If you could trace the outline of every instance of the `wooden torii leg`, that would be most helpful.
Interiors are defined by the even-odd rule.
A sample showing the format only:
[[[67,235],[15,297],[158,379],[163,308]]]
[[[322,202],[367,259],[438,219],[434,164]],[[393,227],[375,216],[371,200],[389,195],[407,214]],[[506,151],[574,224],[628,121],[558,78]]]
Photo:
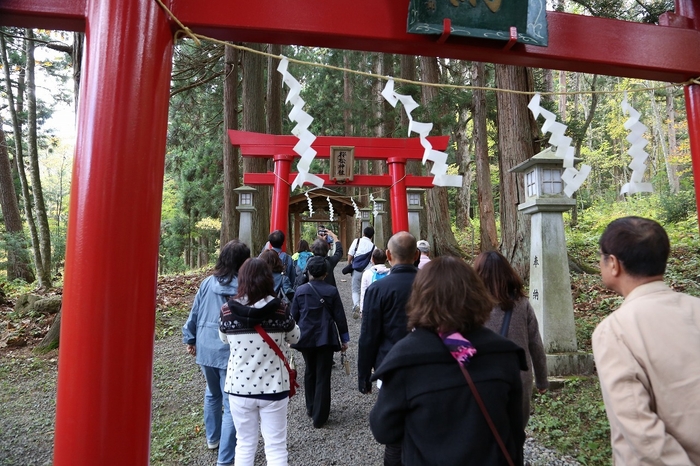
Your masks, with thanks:
[[[86,59],[82,80],[76,148],[72,177],[60,343],[54,454],[54,465],[147,465],[149,461],[152,374],[159,233],[172,52],[172,34],[164,13],[153,0],[87,0]]]
[[[392,184],[390,188],[390,203],[392,210],[392,231],[394,234],[401,231],[409,231],[408,212],[408,204],[405,179],[406,159],[399,157],[390,157],[387,161],[390,174],[392,178]]]
[[[700,85],[694,84],[685,87],[685,99],[686,105],[690,146],[693,171],[695,182],[695,186],[696,204],[698,208],[698,212],[700,212]],[[700,217],[697,218],[700,226]]]
[[[700,214],[700,84],[688,85],[684,88],[691,157],[695,184],[696,205]],[[700,30],[700,0],[676,0],[675,4],[676,8],[675,10],[676,14],[690,19],[696,30]],[[697,220],[700,226],[700,215]]]
[[[283,250],[290,250],[294,249],[289,244],[288,220],[290,192],[291,190],[289,181],[291,166],[294,157],[290,155],[274,155],[275,171],[275,177],[273,189],[273,198],[271,210],[270,232],[277,230],[281,230],[285,235],[285,245],[283,245]]]

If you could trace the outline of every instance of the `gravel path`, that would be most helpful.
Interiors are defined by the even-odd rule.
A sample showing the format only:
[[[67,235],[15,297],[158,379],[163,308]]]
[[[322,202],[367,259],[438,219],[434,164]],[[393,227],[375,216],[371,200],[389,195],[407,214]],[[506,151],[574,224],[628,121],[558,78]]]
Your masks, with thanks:
[[[321,429],[314,429],[311,420],[306,416],[303,399],[303,386],[290,402],[288,420],[289,466],[382,465],[383,447],[373,439],[368,426],[368,415],[376,400],[376,393],[362,396],[357,389],[356,367],[357,341],[360,329],[360,321],[351,318],[351,296],[349,276],[344,276],[339,272],[345,264],[341,262],[336,268],[336,278],[348,317],[351,340],[348,355],[352,372],[347,376],[338,363],[332,374],[333,396],[329,421]],[[57,362],[56,354],[37,357],[26,351],[4,352],[0,358],[0,465],[50,465],[52,456]],[[155,342],[152,442],[166,446],[155,451],[152,464],[167,465],[216,465],[216,454],[206,449],[201,417],[203,388],[203,378],[192,358],[185,353],[179,334]],[[563,458],[555,452],[544,448],[529,437],[525,447],[525,459],[533,465],[578,465],[572,458]],[[170,433],[177,428],[192,433],[187,438],[170,440]],[[265,465],[261,442],[255,465]],[[304,370],[302,357],[296,357],[300,378]]]

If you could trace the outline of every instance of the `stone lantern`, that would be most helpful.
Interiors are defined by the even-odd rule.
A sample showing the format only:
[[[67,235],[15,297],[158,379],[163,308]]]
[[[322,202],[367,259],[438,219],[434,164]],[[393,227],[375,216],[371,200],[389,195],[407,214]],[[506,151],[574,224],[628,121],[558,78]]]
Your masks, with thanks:
[[[371,225],[371,213],[372,209],[370,207],[360,208],[361,218],[361,226],[360,235],[362,235],[364,231],[365,228]]]
[[[255,188],[248,186],[242,186],[233,190],[238,194],[238,206],[235,208],[240,212],[239,231],[238,239],[250,247],[252,244],[252,215],[256,210],[254,206],[254,198],[257,191]]]
[[[520,211],[531,216],[531,237],[529,297],[537,318],[546,353],[549,375],[568,375],[592,372],[593,362],[591,355],[578,353],[575,328],[572,295],[564,226],[563,213],[573,207],[576,201],[563,194],[564,184],[561,177],[564,170],[563,159],[559,157],[550,148],[541,152],[524,162],[512,168],[511,172],[524,173],[526,200],[517,207]]]
[[[379,248],[386,249],[384,238],[383,227],[383,217],[386,200],[382,198],[374,198],[374,209],[376,212],[374,219],[374,225],[375,233],[374,242]]]
[[[423,208],[422,201],[424,189],[416,188],[407,188],[408,218],[409,232],[417,239],[421,238],[420,218],[420,214]]]

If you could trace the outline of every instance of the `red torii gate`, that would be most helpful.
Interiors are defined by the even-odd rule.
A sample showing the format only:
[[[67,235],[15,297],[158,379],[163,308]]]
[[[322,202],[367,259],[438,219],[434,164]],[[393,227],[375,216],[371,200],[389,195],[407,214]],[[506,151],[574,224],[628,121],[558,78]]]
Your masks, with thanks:
[[[329,179],[329,175],[316,175],[324,180],[324,186],[386,187],[390,189],[390,199],[393,233],[409,230],[406,188],[431,188],[433,177],[407,175],[405,167],[408,160],[422,160],[425,151],[418,138],[384,138],[329,136],[318,136],[312,146],[317,152],[317,158],[329,158],[331,146],[345,146],[354,147],[354,159],[386,160],[389,168],[389,175],[354,175],[353,180],[339,183]],[[242,157],[255,157],[274,158],[274,173],[244,173],[244,183],[250,185],[273,185],[270,230],[282,230],[288,238],[288,218],[290,191],[290,185],[298,174],[290,172],[292,163],[296,154],[293,149],[300,139],[292,135],[274,135],[243,131],[229,130],[229,137],[232,145],[240,147]],[[435,150],[442,151],[446,150],[449,140],[448,136],[427,137]]]
[[[82,79],[67,242],[54,452],[54,465],[147,465],[149,457],[151,390],[157,258],[173,37],[175,26],[154,0],[0,0],[0,25],[81,31],[86,33],[86,59]],[[304,45],[440,57],[612,75],[679,83],[700,76],[700,0],[676,0],[676,13],[666,13],[658,26],[548,11],[549,47],[518,44],[506,49],[501,42],[452,37],[439,44],[434,37],[406,33],[406,0],[355,0],[351,2],[330,2],[326,0],[268,0],[264,2],[208,0],[164,0],[176,16],[193,31],[224,40]],[[686,85],[685,94],[692,160],[696,180],[700,173],[700,84]],[[696,182],[696,198],[700,198],[700,185]]]

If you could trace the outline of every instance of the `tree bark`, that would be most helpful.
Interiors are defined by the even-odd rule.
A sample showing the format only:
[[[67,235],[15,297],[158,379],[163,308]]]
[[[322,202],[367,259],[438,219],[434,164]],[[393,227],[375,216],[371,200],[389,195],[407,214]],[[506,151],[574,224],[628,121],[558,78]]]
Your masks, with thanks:
[[[59,344],[61,321],[61,311],[59,310],[49,330],[42,340],[37,346],[36,351],[40,353],[45,353],[51,350],[58,348]]]
[[[445,255],[464,256],[458,245],[451,228],[451,219],[447,189],[443,187],[434,187],[427,190],[426,201],[428,240],[431,245],[431,253],[435,256]],[[437,59],[432,57],[421,57],[421,81],[429,83],[438,83],[440,78]],[[422,104],[427,107],[437,101],[438,88],[425,86],[422,90],[421,98]],[[436,133],[441,134],[440,128],[436,128]]]
[[[533,135],[527,95],[510,93],[497,92],[500,185],[501,251],[521,277],[529,277],[530,233],[530,217],[518,212],[518,204],[524,200],[524,183],[521,174],[510,173],[510,169],[534,155]],[[495,65],[496,73],[497,88],[524,91],[530,90],[531,82],[526,68],[507,65]]]
[[[74,91],[74,105],[76,116],[78,108],[80,89],[80,82],[82,74],[82,60],[85,36],[85,33],[75,32],[73,35],[73,44],[71,56],[73,69]]]
[[[565,94],[560,94],[558,103],[559,105],[559,117],[561,122],[565,122],[567,117],[566,111],[567,95]],[[566,92],[566,71],[559,71],[559,92]]]
[[[242,52],[243,84],[243,104],[242,129],[246,131],[265,132],[266,127],[265,114],[265,71],[266,61],[262,55],[249,52]],[[258,189],[256,205],[257,213],[253,216],[252,229],[252,242],[249,246],[253,254],[257,254],[263,247],[266,242],[270,232],[271,187],[261,185]],[[267,171],[267,160],[263,158],[244,157],[244,173],[263,173]],[[249,43],[245,45],[252,49],[262,51],[262,44]]]
[[[482,90],[473,90],[474,112],[474,138],[476,169],[476,175],[480,224],[480,251],[494,250],[498,248],[498,238],[495,217],[495,212],[488,151],[486,92]],[[473,77],[475,86],[484,87],[486,82],[485,64],[476,61],[473,65]]]
[[[591,91],[593,91],[591,95],[591,103],[588,114],[583,126],[579,130],[577,135],[575,135],[575,157],[580,158],[581,148],[583,142],[586,136],[586,134],[593,120],[599,99],[599,94],[595,93],[598,75],[594,75],[592,78]],[[578,223],[578,208],[577,204],[574,204],[571,213],[571,226],[576,226]],[[576,194],[575,192],[572,199],[576,199]]]
[[[666,159],[666,166],[670,189],[671,194],[677,194],[680,190],[680,183],[678,173],[678,165],[674,163],[674,159],[677,154],[677,145],[675,121],[674,94],[672,89],[667,89],[666,98],[666,113],[668,120],[668,156]]]
[[[38,156],[37,123],[35,68],[34,51],[35,47],[33,30],[26,28],[25,33],[26,40],[27,78],[28,130],[28,153],[30,164],[30,171],[32,186],[32,192],[39,237],[39,246],[41,251],[42,267],[38,272],[42,285],[48,288],[52,287],[51,278],[51,244],[50,231],[43,193]]]
[[[5,240],[7,255],[7,280],[21,279],[28,283],[32,283],[35,279],[31,266],[24,233],[23,226],[13,182],[11,164],[7,148],[5,134],[2,128],[2,118],[0,115],[0,205],[2,211],[7,238]]]
[[[237,193],[233,190],[240,186],[239,149],[231,144],[228,134],[228,129],[238,129],[238,73],[239,69],[238,62],[238,50],[232,47],[225,47],[224,72],[224,125],[223,146],[223,180],[224,184],[223,195],[222,225],[220,233],[220,248],[239,235],[239,226],[240,216],[236,208],[237,202]]]
[[[459,168],[459,174],[463,176],[463,182],[457,193],[455,211],[455,219],[456,227],[461,230],[471,230],[470,210],[472,176],[471,167],[471,160],[469,148],[470,141],[467,132],[467,125],[469,118],[469,108],[465,106],[459,109],[459,116],[454,136],[456,148],[455,155],[457,164]]]
[[[14,135],[15,149],[15,163],[22,193],[22,198],[25,216],[29,228],[32,247],[32,255],[40,287],[46,287],[46,284],[41,282],[43,276],[40,272],[43,266],[36,225],[33,215],[31,200],[24,162],[24,152],[22,142],[22,123],[19,116],[24,113],[24,76],[25,72],[23,67],[20,71],[17,84],[17,100],[15,101],[10,74],[10,66],[6,49],[5,36],[0,33],[0,51],[5,75],[6,91],[11,116]]]

